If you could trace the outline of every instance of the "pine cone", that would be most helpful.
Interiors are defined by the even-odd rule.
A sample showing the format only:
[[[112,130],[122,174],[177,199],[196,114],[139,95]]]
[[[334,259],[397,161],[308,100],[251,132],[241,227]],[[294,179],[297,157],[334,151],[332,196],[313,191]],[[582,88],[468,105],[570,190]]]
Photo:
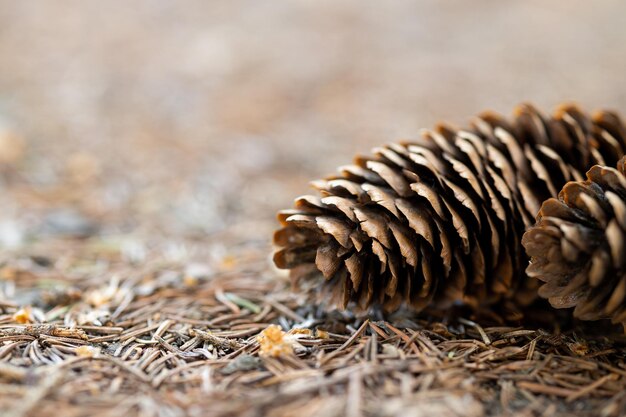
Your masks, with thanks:
[[[609,317],[614,323],[626,323],[626,156],[617,163],[617,169],[596,165],[587,172],[587,181],[568,182],[556,198],[547,199],[543,204],[537,216],[537,223],[524,234],[522,242],[531,261],[526,274],[545,282],[539,290],[539,295],[548,299],[554,308],[574,307],[574,316],[584,320],[596,320]]]
[[[556,194],[567,181],[583,179],[583,173],[594,164],[614,164],[626,151],[626,132],[618,116],[609,112],[600,112],[591,118],[572,105],[561,106],[552,117],[544,117],[531,105],[520,105],[510,122],[491,111],[474,118],[470,128],[461,130],[444,125],[426,131],[414,142],[390,144],[373,149],[373,156],[357,156],[352,165],[340,167],[336,175],[311,183],[321,195],[297,197],[294,209],[278,212],[282,228],[275,233],[274,241],[279,248],[273,259],[279,268],[291,269],[290,275],[296,284],[310,283],[320,291],[321,299],[343,308],[354,302],[354,308],[365,309],[376,304],[391,312],[404,303],[417,311],[427,307],[446,308],[459,301],[475,306],[507,301],[523,306],[535,298],[538,281],[528,279],[524,271],[528,261],[520,242],[524,230],[533,224],[542,201]]]

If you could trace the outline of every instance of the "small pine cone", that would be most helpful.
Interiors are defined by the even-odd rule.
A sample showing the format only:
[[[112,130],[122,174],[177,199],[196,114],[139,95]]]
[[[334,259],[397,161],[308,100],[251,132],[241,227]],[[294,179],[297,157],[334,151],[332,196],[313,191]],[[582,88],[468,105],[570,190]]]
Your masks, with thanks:
[[[596,320],[609,317],[614,323],[626,323],[626,156],[617,163],[617,169],[596,165],[587,172],[587,181],[568,182],[556,198],[547,199],[543,204],[537,216],[537,223],[526,232],[522,241],[531,262],[526,273],[544,282],[539,291],[539,295],[547,299],[556,308],[574,307],[574,316],[583,320]]]
[[[303,196],[296,199],[294,209],[278,212],[282,228],[275,233],[274,242],[279,248],[273,258],[279,268],[289,269],[293,281],[319,290],[320,299],[340,307],[367,308],[376,305],[392,312],[404,303],[417,311],[428,307],[445,309],[460,301],[476,307],[502,301],[524,306],[536,297],[537,281],[528,279],[524,271],[528,261],[521,244],[521,237],[527,227],[531,226],[542,202],[552,196],[568,181],[583,179],[584,172],[594,164],[615,164],[626,149],[626,130],[617,115],[602,111],[591,118],[572,105],[560,107],[552,117],[545,117],[530,105],[520,105],[511,121],[491,112],[484,113],[473,120],[470,128],[461,130],[444,125],[426,131],[414,142],[390,144],[373,149],[373,156],[357,156],[352,165],[340,167],[336,175],[311,183],[321,196]]]

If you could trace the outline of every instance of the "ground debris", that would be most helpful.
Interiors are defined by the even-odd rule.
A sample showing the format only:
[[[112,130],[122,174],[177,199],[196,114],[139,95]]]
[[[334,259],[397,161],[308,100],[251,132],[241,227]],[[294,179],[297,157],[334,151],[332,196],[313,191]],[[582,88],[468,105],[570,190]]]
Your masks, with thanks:
[[[21,335],[31,336],[36,338],[43,335],[67,338],[72,338],[84,340],[88,340],[88,337],[84,330],[67,328],[49,324],[43,324],[39,325],[30,325],[23,327],[0,328],[0,337],[7,337]],[[20,322],[16,319],[19,324]]]
[[[220,348],[236,350],[244,346],[236,340],[223,337],[215,336],[212,332],[208,331],[204,331],[197,329],[191,329],[188,334],[193,337],[197,337],[200,339]]]
[[[270,357],[283,357],[294,353],[294,344],[293,340],[290,340],[287,334],[277,325],[270,325],[257,336],[257,340],[260,346],[260,355]]]
[[[141,260],[113,257],[110,245],[71,246],[71,240],[60,247],[72,255],[63,262],[31,269],[9,263],[4,267],[25,270],[27,279],[13,281],[0,318],[0,394],[0,407],[23,416],[34,410],[44,416],[63,406],[69,415],[87,412],[93,416],[107,415],[112,407],[139,402],[185,414],[193,410],[210,408],[213,416],[227,416],[253,409],[258,414],[286,417],[301,409],[353,416],[429,415],[497,415],[501,413],[534,415],[548,409],[556,416],[591,413],[600,408],[608,417],[626,412],[626,355],[622,338],[583,329],[552,331],[532,327],[491,325],[474,317],[442,320],[403,313],[375,321],[367,317],[312,308],[309,300],[291,292],[288,283],[275,279],[263,258],[269,249],[261,244],[252,252],[246,247],[246,262],[237,262],[236,267],[194,282],[192,290],[184,278],[189,268],[185,257],[165,262],[158,252],[146,250]],[[54,288],[70,288],[81,297],[57,298],[58,306],[42,302],[48,291],[28,292],[37,308],[32,322],[24,322],[19,315],[29,313],[16,302],[24,291],[48,285],[49,277],[70,276],[63,268],[80,264],[67,283],[55,277]],[[89,260],[111,258],[111,262],[97,267]],[[51,244],[49,258],[60,258],[53,251],[60,246]],[[14,259],[29,259],[33,255],[27,251]],[[139,415],[131,406],[128,415]]]

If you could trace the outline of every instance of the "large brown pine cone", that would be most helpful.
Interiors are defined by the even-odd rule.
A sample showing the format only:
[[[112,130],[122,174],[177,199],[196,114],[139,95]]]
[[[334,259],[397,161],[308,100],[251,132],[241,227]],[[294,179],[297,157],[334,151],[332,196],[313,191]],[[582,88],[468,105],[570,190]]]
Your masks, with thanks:
[[[626,156],[618,162],[617,169],[596,165],[587,172],[587,180],[567,183],[557,198],[545,200],[538,214],[536,224],[523,235],[523,244],[532,261],[527,270],[528,275],[545,282],[539,290],[539,295],[549,300],[552,306],[559,308],[575,307],[573,316],[585,320],[609,318],[615,323],[626,323]]]
[[[297,197],[294,209],[282,211],[277,215],[283,227],[275,233],[274,241],[279,248],[273,258],[279,268],[291,269],[291,278],[298,284],[309,283],[318,290],[322,300],[343,308],[354,302],[351,308],[365,309],[376,304],[391,312],[404,303],[417,311],[427,307],[446,308],[459,301],[476,306],[506,300],[520,304],[533,301],[538,284],[526,276],[527,259],[521,246],[521,235],[532,224],[542,202],[552,196],[569,180],[583,180],[583,174],[594,164],[615,164],[626,149],[626,131],[617,115],[602,111],[591,118],[572,105],[561,106],[552,117],[545,117],[530,105],[520,105],[510,121],[492,112],[483,113],[472,121],[470,128],[460,130],[444,125],[422,132],[421,137],[412,142],[388,144],[372,150],[374,156],[357,156],[352,165],[340,167],[338,174],[312,183],[321,195]]]

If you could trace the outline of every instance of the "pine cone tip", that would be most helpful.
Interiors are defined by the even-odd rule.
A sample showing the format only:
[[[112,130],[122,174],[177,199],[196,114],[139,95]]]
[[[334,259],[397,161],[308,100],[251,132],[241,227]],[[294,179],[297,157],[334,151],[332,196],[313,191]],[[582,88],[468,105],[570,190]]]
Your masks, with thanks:
[[[552,198],[544,202],[537,218],[537,223],[525,233],[522,242],[531,261],[527,269],[528,275],[545,282],[539,290],[539,295],[548,299],[555,308],[574,307],[574,316],[584,320],[596,320],[609,317],[614,323],[626,323],[626,156],[617,163],[617,168],[596,165],[588,171],[586,181],[570,182],[565,185],[557,198]]]

